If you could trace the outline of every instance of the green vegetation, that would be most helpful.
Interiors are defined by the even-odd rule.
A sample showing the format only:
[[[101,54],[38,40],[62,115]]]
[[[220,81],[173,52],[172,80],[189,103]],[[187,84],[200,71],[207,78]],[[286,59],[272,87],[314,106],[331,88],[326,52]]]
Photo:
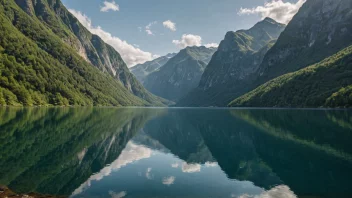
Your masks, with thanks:
[[[228,105],[230,106],[263,107],[352,107],[352,45],[342,50],[336,54],[318,63],[293,73],[289,73],[274,79],[260,86],[254,90],[236,99]]]
[[[33,13],[26,14],[13,0],[0,2],[0,105],[22,106],[43,105],[56,105],[60,106],[64,105],[97,106],[139,106],[164,105],[160,102],[167,102],[147,92],[135,79],[128,84],[129,89],[126,88],[123,80],[120,81],[108,73],[103,73],[103,69],[98,67],[96,68],[80,56],[75,49],[75,44],[68,45],[64,40],[71,40],[76,37],[61,23],[56,23],[57,19],[50,9],[42,10],[36,8],[36,13],[43,13],[35,17]],[[41,0],[39,6],[48,6],[48,2]],[[119,57],[118,52],[114,54]],[[130,78],[133,75],[128,73]],[[113,55],[111,59],[116,59]]]
[[[326,102],[326,106],[333,107],[351,107],[352,105],[352,85],[349,85],[349,86],[341,88],[339,91],[333,94],[328,98]]]

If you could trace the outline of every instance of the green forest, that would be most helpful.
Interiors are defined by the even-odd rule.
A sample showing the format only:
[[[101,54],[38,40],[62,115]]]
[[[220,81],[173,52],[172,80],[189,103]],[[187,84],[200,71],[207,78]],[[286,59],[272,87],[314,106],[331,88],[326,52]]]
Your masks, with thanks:
[[[352,107],[352,45],[342,50],[336,54],[318,63],[303,69],[276,78],[260,86],[254,90],[234,100],[229,106],[236,107],[246,106],[247,107],[331,107]]]
[[[20,8],[12,1],[0,1],[0,8],[0,105],[22,106],[47,105],[103,106],[150,106],[152,104],[134,95],[125,88],[121,82],[115,79],[111,75],[102,72],[80,57],[74,49],[62,41],[60,37],[55,34],[35,17],[31,17]]]

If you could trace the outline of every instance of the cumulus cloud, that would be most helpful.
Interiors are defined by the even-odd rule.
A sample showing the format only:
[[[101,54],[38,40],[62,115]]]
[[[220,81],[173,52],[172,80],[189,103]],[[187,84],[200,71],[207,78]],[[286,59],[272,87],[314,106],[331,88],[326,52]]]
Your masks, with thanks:
[[[244,194],[239,196],[233,195],[230,197],[245,198],[297,198],[293,191],[291,191],[289,187],[285,185],[279,185],[281,186],[277,186],[267,191],[262,192],[260,195],[252,195]]]
[[[216,48],[220,45],[216,43],[211,43],[203,45],[208,48]]]
[[[202,46],[202,40],[201,36],[197,35],[189,34],[183,34],[180,40],[174,40],[171,42],[177,46],[177,47],[182,49],[187,47],[190,46]],[[207,48],[218,46],[218,44],[214,43],[210,43],[208,44],[204,44],[204,46],[209,47]]]
[[[295,3],[285,2],[282,1],[284,0],[273,0],[270,2],[268,2],[263,5],[265,6],[260,6],[253,8],[241,8],[239,12],[238,13],[239,15],[252,14],[259,14],[264,19],[265,17],[269,17],[281,23],[288,24],[288,23],[298,11],[301,6],[307,1],[305,0],[299,0]]]
[[[105,31],[99,26],[96,27],[92,25],[92,23],[91,19],[82,13],[78,11],[71,9],[68,10],[82,23],[83,27],[84,26],[93,34],[95,34],[99,36],[103,41],[111,45],[114,49],[120,53],[123,59],[129,67],[133,66],[137,64],[143,63],[147,61],[153,60],[154,58],[152,53],[143,51],[140,49],[134,46],[119,38],[114,36],[110,33]]]
[[[163,22],[163,26],[171,30],[172,31],[176,31],[176,24],[170,20],[165,21]]]
[[[205,165],[205,167],[217,167],[218,165],[218,163],[216,162],[206,162]]]
[[[202,40],[202,39],[199,35],[187,34],[183,34],[181,40],[173,40],[172,43],[174,43],[177,47],[182,48],[184,48],[188,46],[201,46]]]
[[[100,11],[103,12],[107,12],[111,10],[112,11],[119,11],[119,5],[115,3],[115,1],[110,2],[108,1],[104,1],[103,4],[104,4],[103,8],[102,6]]]
[[[174,184],[175,178],[174,176],[169,176],[171,177],[167,177],[163,178],[162,183],[165,185],[169,185],[167,186]]]
[[[189,173],[193,173],[202,171],[201,170],[201,165],[199,164],[191,164],[183,163],[182,166],[182,172]]]
[[[156,22],[158,21],[154,21],[150,23],[145,27],[145,31],[146,31],[148,35],[154,35],[154,34],[151,29],[152,26],[158,23]]]

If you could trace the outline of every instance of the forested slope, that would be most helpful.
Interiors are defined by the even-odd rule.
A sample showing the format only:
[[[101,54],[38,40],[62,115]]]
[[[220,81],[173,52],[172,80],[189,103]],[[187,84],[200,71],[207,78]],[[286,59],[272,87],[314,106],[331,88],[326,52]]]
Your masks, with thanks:
[[[352,45],[334,55],[318,63],[295,72],[286,74],[276,78],[260,86],[254,90],[236,99],[230,103],[230,106],[263,107],[345,107],[352,107]]]

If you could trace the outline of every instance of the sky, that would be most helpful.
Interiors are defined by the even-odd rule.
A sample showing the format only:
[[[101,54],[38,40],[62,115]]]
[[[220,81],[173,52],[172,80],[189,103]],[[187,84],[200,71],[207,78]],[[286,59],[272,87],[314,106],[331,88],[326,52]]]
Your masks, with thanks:
[[[282,23],[288,23],[305,1],[306,0],[61,0],[64,4],[89,31],[99,36],[106,42],[115,48],[120,54],[129,67],[148,61],[171,52],[176,52],[188,46],[198,46],[203,45],[209,47],[216,47],[224,37],[226,32],[249,28],[262,19],[266,17],[270,17]]]

